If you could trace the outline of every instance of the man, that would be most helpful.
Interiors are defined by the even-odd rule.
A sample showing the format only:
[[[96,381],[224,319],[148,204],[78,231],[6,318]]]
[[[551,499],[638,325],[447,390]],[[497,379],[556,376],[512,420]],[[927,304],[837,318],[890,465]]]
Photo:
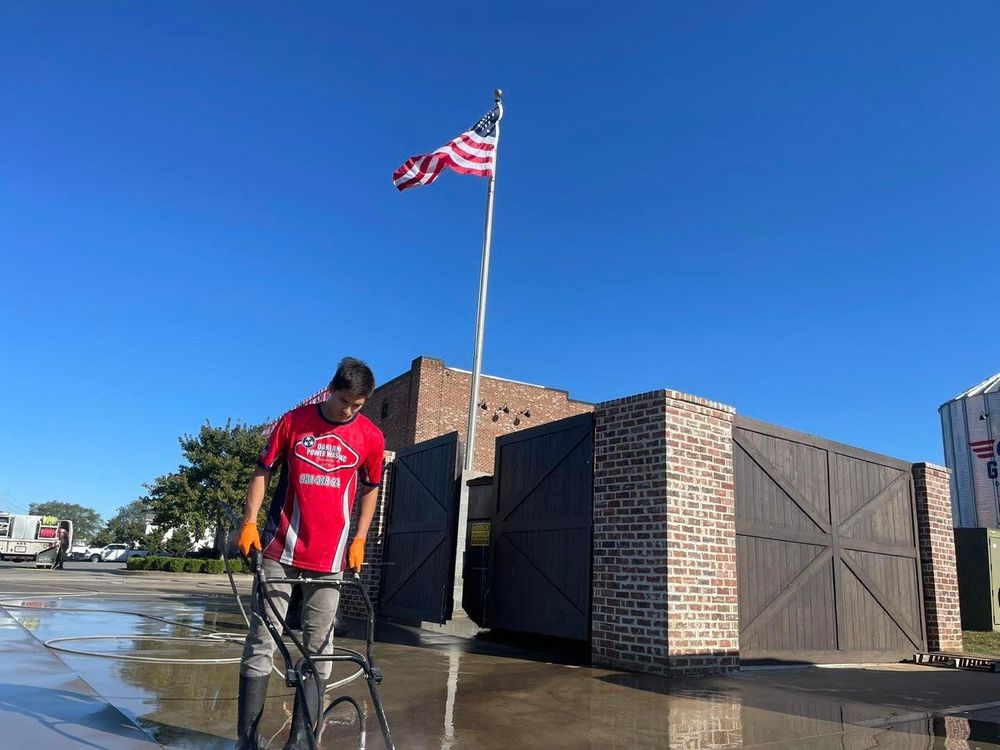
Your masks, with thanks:
[[[365,540],[375,509],[383,461],[384,439],[380,430],[359,412],[374,389],[374,377],[365,362],[350,357],[341,361],[329,387],[326,401],[299,407],[285,414],[278,422],[260,456],[247,492],[246,508],[237,544],[246,556],[254,549],[262,550],[262,564],[266,577],[341,579],[346,568],[359,572],[363,561]],[[237,749],[246,750],[259,747],[257,729],[265,700],[276,646],[255,609],[240,666]],[[301,583],[303,645],[310,654],[331,654],[333,645],[333,627],[340,594],[334,587]],[[284,750],[308,748],[310,728],[302,701],[303,696],[315,722],[323,694],[310,677],[296,697],[290,736]],[[273,470],[280,465],[281,474],[266,526],[267,544],[262,546],[256,521]],[[287,612],[292,584],[276,584],[267,586],[282,619]],[[358,483],[362,485],[360,514],[356,533],[348,548],[349,525]],[[316,666],[324,688],[330,676],[331,662],[319,662]]]
[[[60,570],[64,570],[64,562],[68,553],[69,543],[68,531],[64,526],[60,525],[57,530],[58,544],[58,548],[56,554],[56,559],[52,569]]]

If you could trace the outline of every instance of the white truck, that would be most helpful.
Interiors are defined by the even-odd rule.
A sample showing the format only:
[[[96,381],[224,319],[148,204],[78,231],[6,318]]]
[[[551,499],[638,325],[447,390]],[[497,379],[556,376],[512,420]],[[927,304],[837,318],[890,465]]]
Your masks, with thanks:
[[[94,562],[115,562],[119,561],[123,562],[132,557],[146,557],[149,551],[130,548],[128,544],[117,544],[110,544],[103,547],[89,547],[84,550],[82,554],[82,559]]]
[[[73,533],[72,521],[59,519],[54,516],[45,516],[9,513],[0,511],[0,560],[7,560],[17,562],[34,561],[37,567],[55,567],[61,563],[72,543]]]

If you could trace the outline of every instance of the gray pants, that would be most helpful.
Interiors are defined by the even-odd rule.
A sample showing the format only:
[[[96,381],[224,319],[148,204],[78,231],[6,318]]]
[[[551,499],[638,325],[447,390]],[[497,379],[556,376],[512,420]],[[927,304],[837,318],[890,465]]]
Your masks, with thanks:
[[[339,589],[319,584],[299,584],[302,588],[302,608],[303,644],[310,655],[328,655],[332,652],[334,623],[340,596]],[[244,645],[240,673],[246,676],[267,676],[271,672],[276,645],[255,606],[251,616],[251,628]],[[283,578],[308,578],[330,580],[343,580],[343,573],[323,573],[305,570],[264,558],[262,564],[266,579]],[[284,620],[289,604],[293,584],[267,583],[267,589],[280,616]],[[330,677],[332,662],[318,662],[316,666],[318,674],[325,680]],[[281,627],[275,619],[273,610],[268,607],[267,614],[280,631]]]

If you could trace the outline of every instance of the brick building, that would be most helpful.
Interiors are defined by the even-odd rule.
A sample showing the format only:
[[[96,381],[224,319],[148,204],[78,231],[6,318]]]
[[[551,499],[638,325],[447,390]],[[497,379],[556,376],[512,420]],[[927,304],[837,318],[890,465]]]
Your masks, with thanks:
[[[413,360],[410,369],[377,387],[361,412],[384,432],[387,450],[396,452],[408,446],[458,430],[464,444],[466,440],[468,407],[472,376],[469,371],[447,367],[442,359],[420,356]],[[477,415],[475,471],[492,472],[494,465],[494,446],[496,437],[520,430],[594,410],[593,404],[571,399],[566,391],[481,374]],[[315,403],[326,398],[326,388],[300,403]]]
[[[409,370],[379,386],[365,405],[363,413],[384,431],[387,450],[397,451],[408,446],[457,430],[466,439],[468,406],[472,377],[470,372],[449,367],[440,359],[423,356],[414,359]],[[501,435],[593,410],[592,404],[570,399],[566,391],[481,375],[477,416],[475,470],[487,472],[493,471],[495,439]]]
[[[470,497],[456,490],[455,566],[432,585],[453,585],[456,614],[469,582],[470,603],[485,591],[494,598],[477,611],[485,626],[551,634],[551,623],[567,628],[583,618],[594,664],[669,675],[717,674],[737,671],[744,660],[804,663],[893,660],[929,649],[951,651],[962,645],[947,469],[893,458],[741,416],[732,406],[665,389],[591,405],[571,400],[566,392],[484,376],[481,382],[475,469],[493,474],[494,438],[531,427],[549,425],[507,440],[498,477],[511,464],[523,482],[485,481],[489,510],[478,512],[490,522],[488,569],[465,575],[463,556]],[[465,429],[471,375],[430,357],[417,357],[408,371],[378,387],[364,410],[385,432],[389,451]],[[564,543],[558,558],[540,554],[552,545],[519,546],[515,555],[492,554],[513,547],[512,537],[581,529],[591,531],[578,556]],[[385,514],[390,494],[383,491],[367,548],[373,560],[393,558],[392,533]],[[434,461],[408,463],[402,457],[385,469],[395,476],[436,476]],[[583,413],[594,413],[590,447],[579,429],[547,423]],[[555,569],[559,576],[546,576],[553,595],[536,601],[523,593]],[[444,505],[427,492],[412,504],[439,519]],[[364,574],[371,593],[380,596],[381,567],[373,566]],[[426,560],[400,546],[404,570]],[[488,581],[518,581],[502,597]],[[518,508],[516,523],[507,523],[510,508]],[[357,601],[344,609],[358,615]],[[582,453],[583,464],[567,462]],[[440,548],[435,540],[425,555]]]

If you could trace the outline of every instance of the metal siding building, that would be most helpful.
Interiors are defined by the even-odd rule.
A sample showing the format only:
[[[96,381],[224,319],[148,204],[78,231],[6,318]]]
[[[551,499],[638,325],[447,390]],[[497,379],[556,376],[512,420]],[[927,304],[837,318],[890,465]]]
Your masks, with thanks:
[[[939,410],[942,422],[942,431],[946,464],[952,471],[951,490],[954,526],[959,527],[1000,527],[1000,481],[997,477],[998,442],[1000,438],[1000,372],[942,405]]]

